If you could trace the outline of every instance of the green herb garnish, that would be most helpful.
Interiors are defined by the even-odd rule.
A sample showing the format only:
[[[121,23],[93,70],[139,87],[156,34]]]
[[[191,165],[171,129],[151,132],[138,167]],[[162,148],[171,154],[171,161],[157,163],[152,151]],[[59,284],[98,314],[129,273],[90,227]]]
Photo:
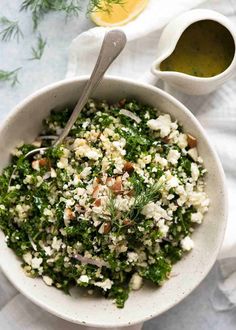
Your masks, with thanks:
[[[13,21],[8,19],[7,17],[3,16],[4,17],[0,17],[0,27],[3,28],[0,32],[0,37],[2,41],[8,41],[15,38],[16,38],[18,42],[20,38],[23,38],[23,34],[19,26],[18,21]]]
[[[40,60],[44,52],[44,51],[46,44],[46,39],[43,39],[41,35],[42,34],[39,34],[37,39],[37,43],[36,47],[32,47],[32,58],[29,59],[32,60]]]
[[[18,73],[21,68],[18,68],[12,71],[10,71],[0,70],[0,81],[10,81],[12,86],[13,86],[18,83],[19,83],[18,78]]]

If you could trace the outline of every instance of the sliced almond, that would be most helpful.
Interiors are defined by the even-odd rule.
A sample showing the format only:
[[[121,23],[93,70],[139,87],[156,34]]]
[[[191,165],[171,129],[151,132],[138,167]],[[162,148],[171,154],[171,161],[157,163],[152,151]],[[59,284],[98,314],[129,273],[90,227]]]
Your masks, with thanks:
[[[132,163],[130,162],[126,162],[124,165],[123,169],[125,172],[132,173],[134,171],[134,167]]]
[[[75,205],[75,210],[79,213],[85,213],[85,209],[81,206],[78,204]]]
[[[125,195],[131,197],[133,196],[134,192],[133,190],[128,190],[130,191],[126,190],[128,191],[123,191],[123,195]]]
[[[189,134],[187,134],[187,141],[189,148],[195,148],[197,145],[197,139],[191,135]]]
[[[107,222],[108,223],[104,223],[104,234],[108,234],[110,232],[111,228],[111,224]]]
[[[65,215],[67,219],[71,220],[75,219],[75,215],[73,211],[69,208],[66,208],[65,211]]]
[[[111,229],[111,225],[110,222],[104,222],[99,229],[99,233],[102,234],[107,234],[109,233]]]
[[[98,184],[94,189],[92,195],[92,197],[96,199],[97,198],[99,193],[100,187]]]
[[[197,148],[192,148],[188,150],[188,154],[196,163],[198,159],[198,153]]]
[[[97,207],[101,206],[101,199],[96,199],[94,203]]]
[[[116,194],[120,194],[122,192],[123,188],[122,184],[122,180],[121,176],[117,176],[119,177],[116,177],[115,183],[109,188]]]
[[[129,219],[125,219],[123,222],[124,225],[127,226],[132,226],[133,224],[133,222]]]
[[[163,142],[167,144],[171,141],[170,140],[169,136],[164,136],[166,137],[162,138]]]
[[[34,162],[33,160],[31,164],[33,169],[37,171],[40,171],[39,160],[34,160]]]

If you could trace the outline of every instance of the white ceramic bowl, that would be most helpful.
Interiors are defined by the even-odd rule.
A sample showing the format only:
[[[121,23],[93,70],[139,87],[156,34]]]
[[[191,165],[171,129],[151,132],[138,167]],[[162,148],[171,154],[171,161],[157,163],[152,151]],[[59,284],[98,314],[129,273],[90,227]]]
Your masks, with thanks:
[[[64,319],[77,323],[98,327],[121,327],[145,321],[167,310],[179,302],[185,297],[200,283],[210,270],[216,259],[224,234],[226,223],[227,204],[223,170],[216,154],[212,148],[201,126],[191,112],[178,101],[171,96],[161,90],[151,86],[130,80],[113,77],[104,79],[94,94],[94,98],[106,99],[112,102],[125,97],[130,98],[135,98],[143,102],[159,108],[164,112],[168,113],[182,123],[185,131],[189,132],[197,138],[199,151],[204,160],[208,172],[206,190],[211,200],[211,205],[202,225],[198,227],[193,235],[195,243],[195,248],[173,267],[172,276],[161,288],[146,286],[139,291],[131,293],[124,309],[118,309],[111,301],[103,298],[85,297],[78,292],[69,296],[54,288],[46,286],[41,279],[32,279],[25,276],[21,268],[20,262],[12,251],[5,244],[4,235],[0,232],[0,265],[5,274],[16,288],[35,303],[50,312]],[[82,78],[58,82],[42,89],[27,98],[16,107],[0,129],[0,170],[9,162],[10,150],[21,141],[30,142],[37,136],[40,130],[42,119],[48,116],[52,108],[62,108],[77,101],[87,78]]]

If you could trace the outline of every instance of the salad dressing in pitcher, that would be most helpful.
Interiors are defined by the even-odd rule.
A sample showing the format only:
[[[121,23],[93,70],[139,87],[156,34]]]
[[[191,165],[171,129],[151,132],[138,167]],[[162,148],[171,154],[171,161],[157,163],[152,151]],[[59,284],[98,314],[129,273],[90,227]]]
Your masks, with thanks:
[[[212,77],[221,73],[227,69],[233,60],[235,49],[234,39],[228,29],[216,21],[210,20],[200,20],[190,25],[181,35],[173,52],[165,59],[160,63],[160,71],[175,71],[198,77]]]

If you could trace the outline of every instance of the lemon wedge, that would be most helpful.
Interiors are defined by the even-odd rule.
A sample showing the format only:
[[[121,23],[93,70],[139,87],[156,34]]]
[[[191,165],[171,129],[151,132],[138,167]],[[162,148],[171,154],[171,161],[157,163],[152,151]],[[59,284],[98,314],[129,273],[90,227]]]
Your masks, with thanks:
[[[102,10],[98,11],[91,12],[91,18],[95,24],[105,27],[112,27],[124,25],[134,19],[144,10],[147,5],[149,0],[124,0],[122,4],[109,4],[108,6],[106,1],[101,1],[101,6]]]

